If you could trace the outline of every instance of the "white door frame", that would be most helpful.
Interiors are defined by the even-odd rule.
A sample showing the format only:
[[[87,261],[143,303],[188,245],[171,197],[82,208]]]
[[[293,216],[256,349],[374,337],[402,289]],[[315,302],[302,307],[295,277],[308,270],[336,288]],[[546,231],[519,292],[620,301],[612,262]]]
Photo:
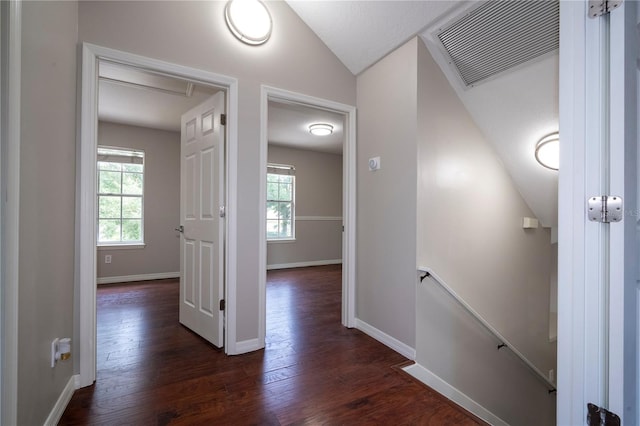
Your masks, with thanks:
[[[638,53],[637,14],[638,4],[634,1],[626,1],[610,13],[610,60],[611,64],[610,79],[610,156],[610,194],[623,196],[625,214],[622,223],[610,225],[610,275],[609,346],[608,350],[609,370],[608,409],[621,417],[623,424],[638,424],[640,420],[638,409],[638,287],[637,279],[638,269],[637,233],[638,145],[637,121],[638,113],[638,72],[637,65]]]
[[[587,197],[601,195],[627,195],[615,193],[624,179],[624,152],[613,145],[610,151],[605,141],[625,138],[625,111],[615,110],[617,101],[624,102],[625,76],[612,74],[609,86],[604,65],[617,55],[624,55],[624,40],[613,40],[614,34],[625,34],[619,8],[611,12],[612,39],[608,40],[606,18],[588,18],[588,0],[560,2],[560,157],[559,182],[558,362],[557,424],[585,424],[588,403],[594,403],[620,415],[624,423],[635,424],[636,418],[624,419],[622,366],[624,337],[621,330],[624,326],[624,294],[625,268],[616,268],[627,253],[613,250],[617,239],[621,248],[623,224],[608,225],[589,222],[586,217]],[[620,172],[610,172],[611,166],[623,168]],[[620,48],[611,47],[610,43],[623,43]],[[625,205],[625,209],[635,209],[635,205]]]
[[[0,347],[0,424],[17,424],[18,360],[18,318],[19,224],[20,136],[21,94],[21,1],[15,0],[1,3],[2,10],[0,13],[3,49],[2,50],[2,80],[8,83],[1,89],[2,105],[1,135],[0,142],[0,180],[2,199],[0,211],[0,233],[2,245],[0,249],[0,309],[0,332],[2,336]]]
[[[92,385],[96,377],[96,231],[95,227],[96,199],[96,164],[98,105],[98,60],[107,60],[179,77],[226,89],[227,134],[226,203],[227,209],[226,224],[225,297],[226,303],[225,328],[225,353],[236,354],[236,290],[237,258],[237,199],[238,83],[236,78],[158,60],[96,45],[84,43],[82,47],[82,68],[79,140],[77,155],[76,219],[75,282],[76,293],[75,312],[75,338],[78,343],[78,367],[81,387]]]
[[[342,324],[346,327],[355,328],[355,304],[356,230],[356,107],[265,85],[261,85],[260,121],[260,149],[259,154],[260,162],[259,223],[259,331],[258,338],[260,347],[265,347],[266,317],[266,272],[267,268],[266,215],[266,188],[268,137],[268,102],[272,100],[293,103],[338,113],[345,115],[345,124],[343,152],[343,223],[344,227],[342,249]]]
[[[587,18],[586,0],[560,2],[560,133],[561,137],[559,178],[558,293],[558,350],[557,369],[558,373],[557,424],[585,424],[587,402],[599,403],[605,388],[602,367],[605,358],[601,325],[604,317],[602,310],[602,275],[599,251],[592,248],[602,246],[596,224],[588,223],[586,217],[586,196],[600,194],[600,167],[598,160],[602,133],[600,116],[601,90],[598,77],[592,86],[587,85],[588,78],[598,76],[600,67],[594,66],[594,60],[587,61],[590,55],[598,53],[600,30],[598,21]],[[589,173],[587,167],[596,167],[596,171]]]

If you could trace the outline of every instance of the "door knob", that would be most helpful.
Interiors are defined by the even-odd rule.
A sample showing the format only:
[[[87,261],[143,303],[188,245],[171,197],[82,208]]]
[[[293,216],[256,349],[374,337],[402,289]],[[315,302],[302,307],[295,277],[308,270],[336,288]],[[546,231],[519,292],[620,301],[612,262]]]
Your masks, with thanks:
[[[180,227],[175,228],[175,230],[181,233],[184,233],[184,226],[182,225],[178,226]]]

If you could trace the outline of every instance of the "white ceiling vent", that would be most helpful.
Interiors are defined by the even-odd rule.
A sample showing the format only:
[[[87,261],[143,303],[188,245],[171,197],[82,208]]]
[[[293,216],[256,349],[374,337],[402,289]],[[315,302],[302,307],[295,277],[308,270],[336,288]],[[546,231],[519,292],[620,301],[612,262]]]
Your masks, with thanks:
[[[467,88],[479,82],[558,49],[559,45],[559,1],[538,1],[489,1],[440,27],[434,34],[450,65],[454,67]]]

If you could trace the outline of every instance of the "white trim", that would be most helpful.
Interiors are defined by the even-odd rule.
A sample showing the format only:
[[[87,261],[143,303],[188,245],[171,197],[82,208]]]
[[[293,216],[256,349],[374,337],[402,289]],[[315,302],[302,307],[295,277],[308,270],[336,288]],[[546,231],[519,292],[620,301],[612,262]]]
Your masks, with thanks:
[[[2,43],[8,49],[2,49],[2,57],[4,77],[7,81],[6,92],[2,93],[4,118],[0,151],[2,163],[0,167],[1,175],[0,182],[2,186],[1,231],[0,269],[1,275],[0,301],[2,305],[0,356],[2,364],[0,370],[0,424],[17,424],[18,362],[18,315],[19,229],[20,149],[21,82],[21,29],[22,16],[21,1],[11,0],[2,4]]]
[[[280,244],[295,243],[298,241],[294,238],[292,239],[269,239],[267,240],[267,244]]]
[[[271,264],[267,265],[267,270],[272,270],[294,268],[329,265],[342,264],[342,259],[334,259],[332,260],[324,260],[312,261],[300,262],[281,264]]]
[[[416,352],[414,348],[400,341],[376,328],[356,317],[355,322],[355,328],[361,331],[392,349],[402,355],[411,360],[415,360]]]
[[[622,223],[610,225],[609,310],[608,409],[620,416],[622,424],[637,424],[638,414],[638,393],[637,349],[638,329],[636,320],[638,311],[636,291],[638,258],[637,245],[637,189],[638,163],[637,103],[638,99],[637,84],[638,70],[636,66],[638,48],[637,29],[637,2],[629,1],[610,13],[610,111],[609,139],[610,143],[610,186],[608,194],[623,196],[626,213]]]
[[[342,276],[342,324],[347,327],[355,327],[355,313],[356,227],[356,107],[328,100],[268,86],[262,84],[261,89],[260,114],[260,130],[259,167],[260,179],[259,206],[266,206],[266,200],[267,149],[268,145],[268,101],[272,100],[314,107],[338,113],[345,115],[345,121],[343,157],[343,224],[344,228],[342,242],[343,265]],[[258,287],[259,318],[258,339],[264,347],[266,322],[266,260],[267,254],[266,231],[266,208],[260,208],[258,213],[259,227],[259,280]]]
[[[80,385],[85,386],[92,385],[96,376],[96,272],[95,197],[97,129],[97,60],[104,59],[180,77],[219,87],[227,90],[227,126],[227,168],[226,263],[225,268],[226,278],[225,299],[227,303],[226,316],[225,351],[230,354],[236,353],[236,285],[237,263],[237,193],[238,85],[237,79],[219,74],[154,59],[117,50],[85,43],[82,46],[82,68],[80,102],[80,141],[77,158],[77,187],[76,272],[77,315],[74,315],[78,338]]]
[[[501,419],[456,388],[452,386],[430,371],[421,365],[417,363],[403,368],[404,371],[471,413],[483,420],[492,425],[508,426],[508,423]]]
[[[344,219],[340,216],[299,216],[294,219],[297,221],[341,221]]]
[[[257,338],[236,342],[235,354],[242,354],[252,352],[263,348],[265,346],[260,343],[258,338]]]
[[[79,382],[79,375],[75,375],[70,377],[67,383],[51,411],[44,423],[44,426],[53,426],[57,425],[61,418],[67,406],[70,401]]]
[[[347,327],[355,327],[356,303],[356,209],[357,202],[356,183],[356,126],[356,108],[351,106],[345,120],[345,128],[344,133],[346,137],[343,147],[343,242],[342,248],[343,260],[342,276],[343,281],[342,323]]]
[[[180,272],[178,271],[176,272],[155,273],[147,274],[139,274],[135,275],[119,276],[103,277],[97,278],[97,285],[106,284],[119,283],[140,281],[155,280],[167,279],[180,277]]]
[[[560,159],[558,201],[558,281],[557,390],[557,424],[584,424],[587,402],[603,406],[606,399],[606,335],[604,263],[603,247],[604,225],[587,222],[585,204],[588,196],[606,194],[602,176],[602,144],[604,133],[602,117],[604,110],[602,65],[604,18],[594,19],[588,18],[586,1],[561,1],[560,6],[560,52],[559,99],[560,133],[564,142],[560,145]]]
[[[123,250],[127,250],[144,249],[146,246],[146,244],[121,244],[117,245],[97,245],[97,251]]]
[[[237,306],[236,286],[237,282],[237,219],[238,215],[237,202],[238,186],[237,182],[238,174],[238,128],[239,124],[238,97],[239,90],[237,79],[227,79],[226,113],[227,117],[225,146],[226,164],[227,169],[226,176],[226,220],[225,224],[226,248],[225,283],[225,292],[226,308],[224,313],[225,329],[224,336],[225,353],[231,355],[239,353],[236,340]]]
[[[265,347],[266,324],[266,283],[267,261],[266,212],[266,201],[267,169],[268,161],[267,157],[268,147],[268,109],[269,93],[265,87],[261,85],[260,112],[259,179],[258,238],[258,316],[258,347],[262,348]]]
[[[80,122],[80,139],[76,164],[77,185],[76,190],[76,250],[75,263],[77,272],[75,285],[79,300],[76,304],[78,316],[74,315],[74,325],[78,327],[78,361],[81,386],[89,386],[95,381],[96,373],[96,263],[95,206],[97,134],[97,55],[89,45],[83,45],[82,50],[81,97]]]

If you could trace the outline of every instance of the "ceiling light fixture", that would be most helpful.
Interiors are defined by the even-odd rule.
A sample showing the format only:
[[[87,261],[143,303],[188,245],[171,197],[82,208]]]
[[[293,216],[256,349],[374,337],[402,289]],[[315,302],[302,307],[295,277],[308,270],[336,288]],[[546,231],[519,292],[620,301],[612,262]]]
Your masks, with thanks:
[[[269,39],[272,29],[272,18],[265,4],[259,0],[230,0],[225,7],[225,17],[227,25],[236,38],[245,43],[251,45],[259,45],[264,43]]]
[[[559,167],[559,132],[554,132],[541,138],[536,145],[535,152],[535,158],[541,165],[549,169],[558,171]]]
[[[309,132],[314,135],[319,136],[327,136],[333,133],[333,126],[329,124],[323,123],[317,123],[309,126]]]

